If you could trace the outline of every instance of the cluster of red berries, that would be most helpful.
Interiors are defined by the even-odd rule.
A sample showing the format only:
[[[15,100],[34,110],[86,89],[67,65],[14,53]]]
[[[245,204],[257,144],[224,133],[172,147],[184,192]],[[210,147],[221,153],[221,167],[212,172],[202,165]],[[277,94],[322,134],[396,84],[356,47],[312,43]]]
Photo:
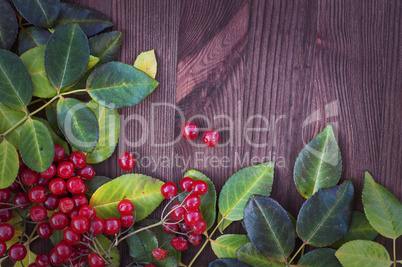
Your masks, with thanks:
[[[183,125],[181,129],[182,135],[185,139],[189,140],[193,140],[194,139],[198,136],[199,132],[199,128],[198,127],[195,123],[191,122],[188,122]],[[203,141],[205,145],[209,147],[213,147],[217,145],[219,143],[220,139],[220,135],[214,130],[209,130],[204,133],[203,137]]]

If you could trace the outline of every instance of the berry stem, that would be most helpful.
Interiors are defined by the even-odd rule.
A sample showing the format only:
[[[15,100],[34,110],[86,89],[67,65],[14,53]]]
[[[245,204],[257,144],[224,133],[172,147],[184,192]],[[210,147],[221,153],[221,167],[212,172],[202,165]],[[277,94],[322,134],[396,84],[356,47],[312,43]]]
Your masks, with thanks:
[[[146,227],[140,228],[140,229],[133,232],[123,237],[119,240],[118,241],[117,243],[119,243],[125,239],[140,232],[151,228],[156,227],[160,225],[162,225],[162,221],[148,226]]]
[[[397,262],[396,255],[396,238],[394,238],[393,241],[393,250],[394,264],[393,263],[394,267],[396,267],[396,260]]]
[[[193,263],[194,263],[197,258],[201,253],[206,246],[210,241],[209,237],[204,243],[203,245],[197,253],[189,264],[188,267],[191,267]]]
[[[299,253],[304,247],[306,244],[307,243],[303,243],[302,245],[298,250],[293,256],[288,263],[289,266],[296,257]]]

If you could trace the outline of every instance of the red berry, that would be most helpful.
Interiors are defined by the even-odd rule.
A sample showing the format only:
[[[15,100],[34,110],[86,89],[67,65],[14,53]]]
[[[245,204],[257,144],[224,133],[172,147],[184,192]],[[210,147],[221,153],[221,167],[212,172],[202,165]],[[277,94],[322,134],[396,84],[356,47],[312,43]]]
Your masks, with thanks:
[[[189,226],[193,226],[202,219],[201,215],[199,211],[189,211],[185,216],[185,221]]]
[[[193,187],[193,193],[197,195],[204,195],[208,190],[208,186],[206,182],[202,180],[198,180],[194,182]]]
[[[86,196],[83,194],[77,194],[72,197],[74,201],[75,205],[75,207],[80,207],[88,204],[88,200]]]
[[[57,162],[63,160],[65,156],[65,152],[63,147],[60,145],[56,144],[55,146],[54,144],[55,152],[54,161]]]
[[[78,253],[83,254],[88,254],[92,251],[91,250],[87,245],[83,244],[78,244],[75,248]],[[88,241],[88,239],[85,240]],[[83,242],[83,240],[80,241]]]
[[[184,177],[181,181],[180,184],[180,189],[181,187],[182,191],[191,192],[193,188],[193,186],[194,180],[192,178],[188,177]]]
[[[219,135],[216,131],[212,130],[208,131],[206,131],[203,136],[203,141],[205,145],[209,147],[213,147],[217,145],[218,144],[220,140],[220,136]]]
[[[167,220],[166,223],[163,224],[163,228],[162,226],[164,232],[170,235],[175,235],[176,233],[174,232],[178,232],[178,224],[171,220]]]
[[[68,179],[67,184],[67,190],[73,194],[78,194],[82,192],[84,188],[84,183],[81,178],[77,177],[72,177]]]
[[[134,210],[134,205],[131,201],[127,199],[124,199],[120,201],[117,207],[118,211],[123,214],[127,215],[132,214],[132,213]]]
[[[193,140],[194,139],[198,136],[199,132],[199,130],[196,124],[192,122],[188,122],[184,124],[183,125],[181,129],[182,135],[185,139],[189,140]]]
[[[192,245],[196,246],[200,244],[202,240],[202,235],[200,234],[196,234],[193,232],[192,232],[188,234],[188,243],[189,241]]]
[[[62,230],[67,226],[69,222],[68,218],[66,214],[62,212],[56,212],[51,216],[50,221],[51,227],[56,230]]]
[[[130,214],[127,215],[123,214],[120,217],[120,221],[122,226],[128,228],[135,224],[135,219],[134,215]]]
[[[49,185],[52,180],[53,179],[46,179],[41,176],[39,176],[36,182],[36,185],[39,186],[46,188],[50,186]]]
[[[7,250],[7,246],[5,242],[4,241],[0,241],[0,257],[1,257],[5,254]]]
[[[51,265],[51,264],[49,256],[43,253],[41,253],[37,255],[36,258],[35,262],[37,267],[50,267]]]
[[[85,183],[84,182],[83,189],[80,193],[85,195],[86,194],[88,193],[88,189]]]
[[[20,184],[16,179],[8,188],[11,192],[17,193],[22,191],[22,188]]]
[[[170,211],[170,216],[174,221],[178,222],[182,220],[183,220],[185,213],[186,215],[186,210],[182,207],[180,203],[178,203],[173,206]]]
[[[177,189],[176,185],[172,182],[166,182],[163,186],[162,184],[161,191],[162,194],[166,199],[170,199],[177,195]]]
[[[21,181],[24,185],[31,186],[36,182],[38,177],[36,172],[30,169],[26,169],[21,172],[20,177]]]
[[[105,265],[105,261],[97,254],[96,253],[92,253],[89,257],[88,262],[89,260],[89,265],[92,267],[103,267]]]
[[[74,209],[75,205],[73,199],[69,198],[70,197],[66,197],[59,200],[59,207],[60,211],[65,212],[63,213],[68,213],[72,211]]]
[[[69,160],[72,164],[73,162],[74,167],[79,169],[84,167],[86,163],[86,156],[80,151],[76,151],[70,154],[72,155],[69,156]]]
[[[14,235],[15,231],[14,232],[14,227],[7,223],[4,223],[0,225],[0,241],[2,241],[6,242],[12,239]]]
[[[32,221],[37,222],[43,222],[47,217],[47,211],[45,207],[38,205],[36,205],[32,207],[30,211],[30,214]]]
[[[83,205],[79,210],[79,216],[81,216],[86,217],[89,221],[96,216],[96,212],[94,208],[92,206],[88,205]]]
[[[58,195],[62,194],[66,189],[66,184],[64,180],[60,178],[56,178],[52,180],[49,185],[49,189],[53,194]]]
[[[24,192],[20,192],[14,196],[13,204],[19,207],[18,208],[18,209],[23,210],[27,209],[29,206],[29,205],[31,202],[28,195]]]
[[[9,250],[8,255],[9,253],[9,258],[14,261],[21,261],[26,257],[27,251],[27,250],[24,245],[17,243],[13,245],[9,248]]]
[[[75,245],[80,241],[81,237],[81,235],[75,232],[72,227],[67,227],[69,228],[64,229],[63,234],[63,240],[69,245]]]
[[[156,265],[152,264],[148,264],[143,267],[158,267]]]
[[[53,232],[53,230],[50,223],[46,222],[43,222],[39,224],[37,230],[38,235],[43,239],[50,238],[52,236]]]
[[[59,203],[59,199],[56,195],[52,194],[50,194],[46,196],[46,200],[43,202],[43,206],[48,210],[53,210],[57,209]]]
[[[192,227],[185,223],[181,223],[180,226],[180,231],[183,233],[188,233],[193,230]]]
[[[174,237],[170,242],[173,248],[178,251],[183,251],[187,249],[187,241],[181,236],[177,236],[179,237]]]
[[[52,249],[49,254],[49,258],[52,265],[53,266],[61,266],[63,264],[63,260],[60,259],[57,255],[55,251],[55,249]]]
[[[10,208],[11,207],[4,205],[0,205],[0,222],[7,222],[12,219],[13,214],[12,210],[8,208]]]
[[[121,225],[120,220],[119,220],[115,218],[110,218],[105,221],[105,233],[109,235],[113,235],[119,232]]]
[[[62,241],[57,244],[56,245],[54,249],[56,254],[61,260],[65,261],[69,259],[71,255],[73,250],[71,246]]]
[[[77,170],[77,176],[81,177],[84,180],[90,180],[95,176],[95,172],[92,166],[90,165],[85,165],[84,167]]]
[[[74,173],[74,167],[73,163],[72,163],[68,161],[63,161],[59,163],[57,167],[57,174],[60,178],[65,179],[67,179],[71,177]]]
[[[164,260],[166,257],[168,252],[166,252],[168,251],[160,248],[156,248],[152,250],[152,254],[155,259],[158,260]]]
[[[199,235],[205,232],[207,227],[207,225],[205,221],[206,220],[200,219],[194,226],[193,224],[194,233]]]
[[[93,220],[90,230],[90,231],[94,237],[95,236],[99,235],[103,233],[105,228],[105,223],[103,219],[101,218],[95,217]]]
[[[0,189],[0,203],[7,203],[11,198],[11,193],[9,189],[5,188],[6,189]]]
[[[135,161],[135,159],[133,155],[127,152],[125,152],[121,154],[118,160],[119,165],[121,169],[126,170],[130,170],[134,167]]]
[[[52,165],[44,172],[40,174],[40,176],[46,179],[48,179],[53,178],[56,174],[56,166],[54,164],[50,164]]]
[[[78,207],[74,207],[74,208],[71,212],[67,213],[67,215],[70,221],[71,221],[74,217],[79,216],[79,209]]]
[[[81,233],[80,234],[84,233],[89,230],[90,225],[88,220],[86,217],[80,216],[75,216],[77,217],[72,218],[71,222],[71,226],[73,230],[77,233]]]
[[[191,210],[195,210],[199,208],[201,204],[201,200],[199,196],[195,194],[191,193],[184,199],[183,204],[186,208],[186,209],[190,211]]]
[[[32,188],[29,191],[28,195],[31,202],[36,203],[41,203],[45,201],[46,199],[46,192],[45,188],[44,188],[40,186],[36,186]]]

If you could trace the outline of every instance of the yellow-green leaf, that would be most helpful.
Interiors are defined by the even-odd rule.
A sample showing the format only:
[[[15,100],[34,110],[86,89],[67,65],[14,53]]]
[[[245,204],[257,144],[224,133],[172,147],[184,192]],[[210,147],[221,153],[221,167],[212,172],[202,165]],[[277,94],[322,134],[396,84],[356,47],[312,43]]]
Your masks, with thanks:
[[[25,117],[25,113],[21,111],[16,110],[9,108],[1,103],[0,104],[0,133],[2,134],[4,133]],[[22,124],[15,129],[7,134],[5,137],[16,149],[18,149],[19,141],[19,135],[21,131],[22,127]]]
[[[211,245],[212,249],[217,257],[220,258],[230,258],[237,259],[236,251],[241,247],[251,241],[249,239],[246,235],[232,234],[229,234],[220,236],[215,240],[211,240]]]
[[[18,175],[19,165],[18,153],[14,146],[5,139],[0,143],[0,188],[2,189],[6,188],[12,184],[17,176]]]
[[[134,65],[137,69],[141,70],[146,73],[153,78],[155,78],[157,70],[157,63],[155,54],[154,50],[149,50],[151,51],[142,52],[136,59]]]
[[[33,263],[35,263],[36,257],[36,256],[38,256],[31,251],[30,250],[28,246],[27,251],[27,255],[22,262],[20,261],[16,263],[14,267],[26,267]]]
[[[102,255],[105,259],[110,260],[111,260],[113,265],[116,266],[120,266],[120,255],[118,250],[117,247],[114,247],[110,252],[110,258],[109,258],[104,254]],[[99,242],[103,249],[103,250],[100,251],[108,251],[110,247],[112,242],[109,239],[102,235],[98,235],[96,238]]]
[[[263,255],[255,249],[251,242],[249,242],[237,250],[237,259],[244,263],[248,264],[251,267],[274,267],[281,266],[285,267],[286,265],[285,263],[281,263],[271,260]]]

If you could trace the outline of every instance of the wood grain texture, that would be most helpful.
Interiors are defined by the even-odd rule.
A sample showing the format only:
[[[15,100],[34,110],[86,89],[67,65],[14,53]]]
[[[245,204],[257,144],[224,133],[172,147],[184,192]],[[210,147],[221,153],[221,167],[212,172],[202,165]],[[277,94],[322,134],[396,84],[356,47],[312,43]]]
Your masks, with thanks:
[[[143,116],[146,121],[152,121],[156,127],[150,129],[133,120],[125,125],[121,138],[137,142],[144,133],[148,138],[143,145],[132,149],[123,142],[110,159],[96,166],[98,174],[115,177],[123,173],[117,166],[118,155],[124,151],[136,152],[142,157],[162,158],[180,154],[188,161],[188,166],[203,172],[215,182],[218,191],[231,175],[240,168],[263,161],[276,160],[275,179],[272,196],[295,217],[304,200],[298,193],[292,179],[295,160],[302,147],[329,123],[335,125],[344,164],[342,179],[352,179],[356,189],[356,209],[362,210],[361,193],[365,170],[369,171],[377,181],[402,200],[402,58],[402,2],[381,0],[342,0],[338,1],[322,0],[242,1],[234,0],[170,1],[146,0],[73,0],[105,13],[115,24],[114,28],[124,31],[121,61],[131,64],[141,51],[155,49],[158,62],[157,80],[161,83],[153,94],[138,106],[121,110],[122,119],[134,114]],[[203,146],[200,137],[192,144],[182,139],[173,146],[154,147],[151,134],[159,145],[176,139],[180,134],[181,125],[188,120],[194,120],[201,128],[220,129],[223,147],[209,148]],[[178,182],[187,169],[183,165],[155,168],[137,164],[134,171],[167,181]],[[205,266],[215,258],[211,250],[206,250],[193,266]],[[210,166],[212,156],[229,158],[224,167]],[[168,103],[179,108],[159,107],[152,116],[152,105],[156,103]],[[191,248],[182,260],[187,264],[198,249]],[[239,233],[243,231],[240,224],[233,224],[226,232]],[[390,240],[377,238],[390,251],[393,246]],[[128,263],[127,250],[122,246],[123,265]],[[268,131],[245,131],[245,128],[268,128]],[[398,252],[402,247],[402,239],[397,240]],[[196,154],[210,160],[197,161]]]

